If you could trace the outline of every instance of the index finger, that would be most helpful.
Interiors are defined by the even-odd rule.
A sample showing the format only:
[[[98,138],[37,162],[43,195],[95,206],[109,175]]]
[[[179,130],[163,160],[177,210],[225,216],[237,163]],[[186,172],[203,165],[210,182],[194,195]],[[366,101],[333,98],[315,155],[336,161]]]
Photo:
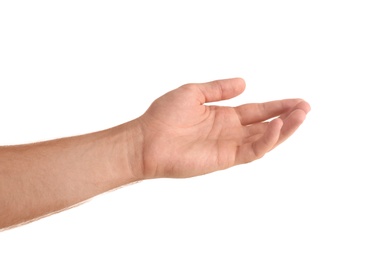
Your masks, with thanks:
[[[259,103],[245,104],[234,108],[240,120],[242,125],[247,125],[255,123],[264,121],[280,115],[287,112],[299,103],[303,101],[302,99],[286,99],[267,102],[263,103]]]

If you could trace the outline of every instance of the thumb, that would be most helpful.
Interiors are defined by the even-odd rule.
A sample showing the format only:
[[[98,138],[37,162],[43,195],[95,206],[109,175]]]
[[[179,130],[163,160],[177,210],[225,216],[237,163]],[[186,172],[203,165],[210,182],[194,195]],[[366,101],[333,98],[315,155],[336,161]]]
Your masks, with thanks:
[[[245,88],[245,81],[241,78],[232,78],[230,79],[225,79],[213,81],[205,83],[199,83],[194,85],[200,90],[201,94],[202,92],[203,98],[202,103],[212,102],[217,101],[229,99],[237,96],[243,92]]]

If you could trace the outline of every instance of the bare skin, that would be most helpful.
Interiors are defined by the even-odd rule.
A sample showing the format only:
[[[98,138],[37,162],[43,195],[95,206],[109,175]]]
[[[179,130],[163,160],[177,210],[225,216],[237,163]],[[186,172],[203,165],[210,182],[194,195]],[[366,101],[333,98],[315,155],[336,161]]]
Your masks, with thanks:
[[[301,124],[310,110],[309,104],[301,99],[289,99],[253,104],[246,104],[236,107],[208,106],[207,103],[233,98],[245,90],[245,82],[239,78],[235,78],[199,84],[187,84],[169,92],[156,100],[142,116],[124,124],[99,132],[38,143],[14,146],[0,147],[0,228],[7,228],[34,220],[68,208],[102,193],[133,182],[155,178],[186,178],[202,175],[259,159],[291,136]]]

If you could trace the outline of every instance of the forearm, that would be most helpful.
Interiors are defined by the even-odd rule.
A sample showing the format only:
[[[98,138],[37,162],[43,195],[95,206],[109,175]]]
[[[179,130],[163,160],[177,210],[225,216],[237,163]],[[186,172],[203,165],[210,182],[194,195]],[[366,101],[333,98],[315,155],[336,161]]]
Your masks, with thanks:
[[[6,227],[35,219],[48,214],[67,208],[104,192],[138,180],[142,179],[142,162],[139,151],[135,151],[139,142],[136,127],[131,122],[106,130],[85,135],[32,144],[4,147],[0,147],[0,228]]]

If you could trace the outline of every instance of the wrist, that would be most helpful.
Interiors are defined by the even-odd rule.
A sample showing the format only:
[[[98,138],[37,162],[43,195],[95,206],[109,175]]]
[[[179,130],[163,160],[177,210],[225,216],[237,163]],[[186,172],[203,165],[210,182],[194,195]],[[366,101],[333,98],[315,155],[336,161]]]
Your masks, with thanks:
[[[136,119],[119,126],[124,134],[123,150],[125,159],[125,163],[126,171],[125,175],[129,178],[128,183],[145,179],[144,169],[143,146],[143,134],[142,129],[137,119]]]

